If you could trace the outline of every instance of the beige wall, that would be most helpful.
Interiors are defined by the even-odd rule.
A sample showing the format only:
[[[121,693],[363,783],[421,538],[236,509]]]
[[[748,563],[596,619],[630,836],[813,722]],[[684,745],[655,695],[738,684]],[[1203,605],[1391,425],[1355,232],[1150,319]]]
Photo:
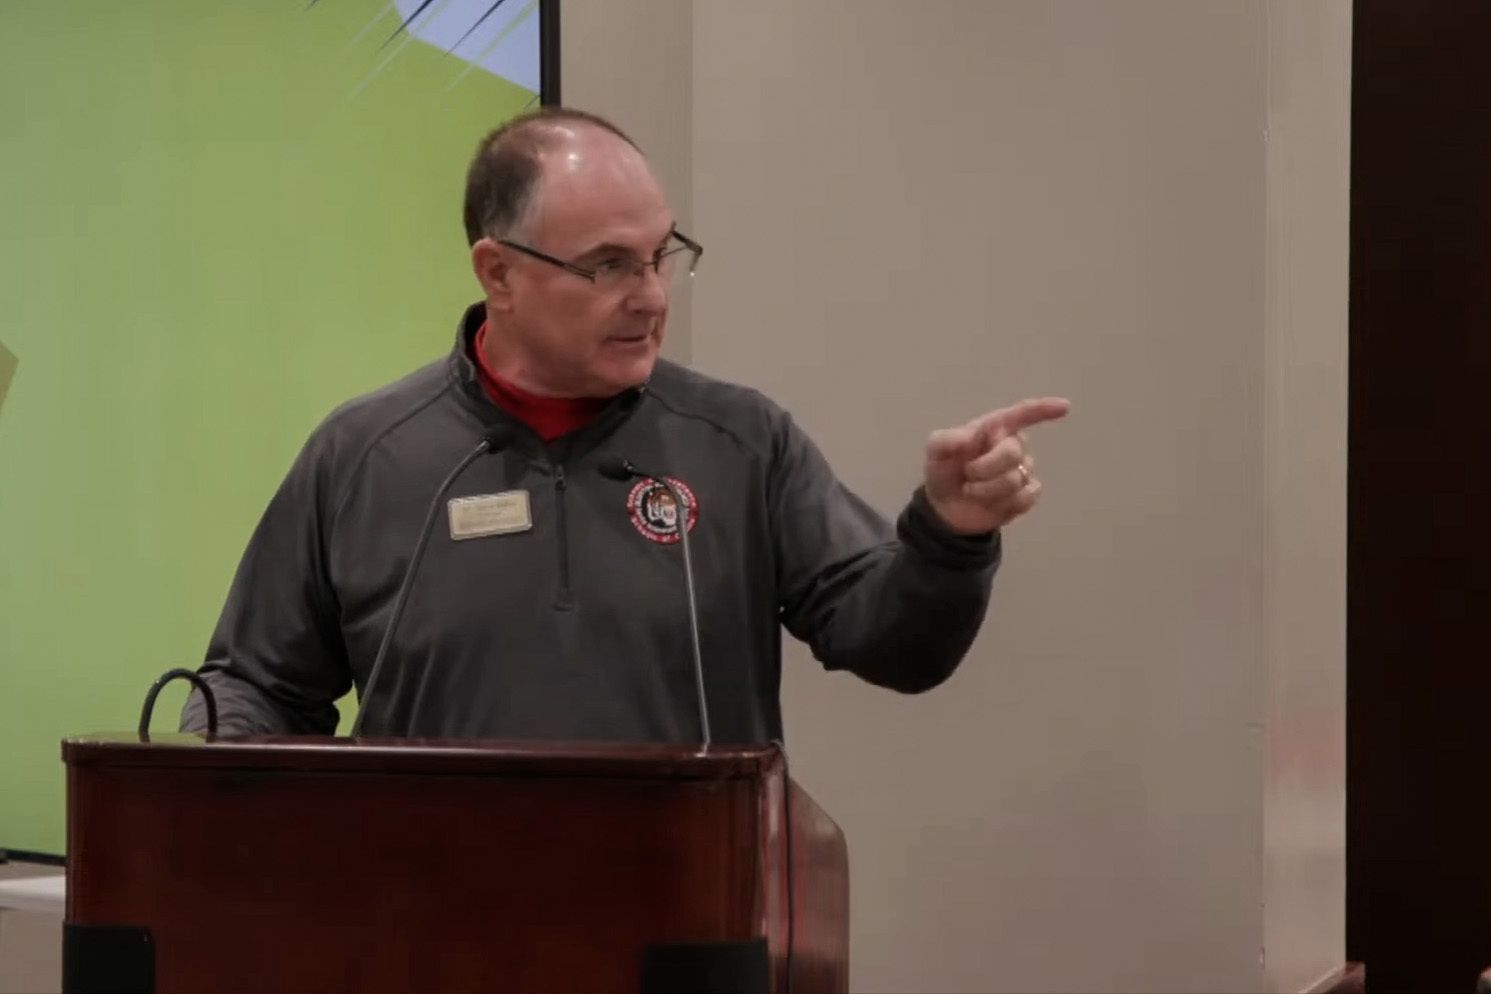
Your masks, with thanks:
[[[692,232],[692,96],[693,6],[690,0],[560,0],[561,88],[564,103],[603,115],[619,124],[647,152],[669,197],[681,231]],[[663,353],[676,361],[689,361],[691,298],[687,288],[673,301]]]
[[[702,1],[694,5],[694,217],[709,251],[695,293],[692,357],[698,368],[759,386],[796,412],[850,483],[890,514],[915,486],[925,432],[1021,396],[1058,391],[1074,398],[1075,416],[1035,437],[1049,498],[1036,516],[1012,529],[989,623],[959,675],[938,693],[906,700],[822,672],[793,645],[784,696],[796,774],[840,819],[852,842],[855,986],[877,990],[1295,990],[1341,963],[1340,767],[1343,466],[1345,3],[1050,2]],[[1318,732],[1325,758],[1306,774],[1291,742]],[[1266,935],[1288,962],[1260,964]],[[1264,852],[1287,839],[1296,856]]]
[[[1345,639],[1347,324],[1346,320],[1351,21],[1349,4],[1268,0],[1267,277],[1264,426],[1268,564],[1265,576],[1265,663],[1268,679],[1264,900],[1267,989],[1302,990],[1328,970],[1320,951],[1344,949]]]
[[[62,975],[62,915],[30,911],[0,910],[0,994],[51,994],[61,990]],[[56,875],[58,869],[54,867],[14,862],[0,863],[0,880]]]

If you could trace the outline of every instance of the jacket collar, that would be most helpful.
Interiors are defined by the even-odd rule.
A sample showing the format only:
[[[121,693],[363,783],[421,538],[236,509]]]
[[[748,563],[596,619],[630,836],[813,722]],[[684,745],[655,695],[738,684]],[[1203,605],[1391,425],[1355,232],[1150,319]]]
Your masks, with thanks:
[[[626,390],[611,401],[591,423],[546,445],[535,432],[491,401],[480,382],[479,371],[472,357],[474,337],[486,319],[485,304],[477,301],[466,309],[458,322],[454,345],[447,362],[447,377],[450,388],[461,402],[479,418],[485,431],[502,425],[513,429],[521,447],[559,461],[580,455],[594,448],[626,421],[642,402],[649,389],[647,384]]]

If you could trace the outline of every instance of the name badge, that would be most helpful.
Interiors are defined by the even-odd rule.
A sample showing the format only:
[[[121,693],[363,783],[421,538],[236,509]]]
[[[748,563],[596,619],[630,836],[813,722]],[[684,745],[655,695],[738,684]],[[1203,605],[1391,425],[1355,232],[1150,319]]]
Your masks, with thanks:
[[[529,494],[525,489],[499,493],[451,499],[448,504],[448,511],[451,539],[462,540],[527,531],[532,528]]]

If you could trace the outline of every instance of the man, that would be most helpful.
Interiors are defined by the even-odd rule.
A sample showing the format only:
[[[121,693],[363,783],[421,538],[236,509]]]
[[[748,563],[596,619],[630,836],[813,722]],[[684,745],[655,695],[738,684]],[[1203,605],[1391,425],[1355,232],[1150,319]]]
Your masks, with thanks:
[[[702,249],[680,232],[643,154],[612,124],[583,112],[551,108],[520,117],[483,140],[469,171],[464,215],[473,269],[485,298],[463,315],[450,356],[335,411],[313,434],[270,504],[243,557],[201,672],[218,697],[222,733],[331,733],[338,718],[333,702],[355,684],[362,698],[367,735],[698,741],[701,736],[676,508],[666,488],[649,478],[617,479],[622,462],[673,481],[688,510],[709,718],[719,741],[760,742],[780,738],[780,625],[808,643],[823,664],[903,692],[925,691],[948,678],[981,624],[999,554],[999,529],[1034,506],[1040,492],[1020,431],[1066,413],[1062,399],[1030,400],[931,435],[925,452],[925,480],[893,527],[837,481],[819,451],[784,411],[754,391],[711,379],[659,359],[673,277],[691,273]],[[501,451],[473,460],[450,484],[375,686],[367,682],[429,508],[441,482],[489,434]],[[203,702],[194,694],[183,715],[183,728],[205,729]]]

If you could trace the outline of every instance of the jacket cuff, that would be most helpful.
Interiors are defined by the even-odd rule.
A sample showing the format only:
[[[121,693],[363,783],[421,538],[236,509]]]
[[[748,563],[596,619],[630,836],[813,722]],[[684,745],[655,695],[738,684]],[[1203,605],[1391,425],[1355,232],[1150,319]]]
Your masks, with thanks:
[[[902,542],[926,561],[943,568],[964,571],[976,571],[991,568],[999,562],[1001,551],[1001,537],[998,530],[972,535],[964,535],[953,532],[942,522],[926,496],[924,487],[918,487],[897,522],[897,533]]]

